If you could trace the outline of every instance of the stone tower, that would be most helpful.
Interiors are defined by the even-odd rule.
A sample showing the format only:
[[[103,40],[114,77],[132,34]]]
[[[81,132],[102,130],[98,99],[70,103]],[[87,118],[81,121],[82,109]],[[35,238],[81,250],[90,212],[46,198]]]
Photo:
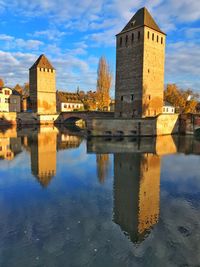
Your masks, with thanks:
[[[163,100],[164,80],[165,45],[165,39],[166,35],[160,29],[146,8],[142,8],[136,13],[121,32],[116,37],[116,83],[115,100],[116,98],[115,115],[116,118],[127,118],[156,116],[157,114],[162,113]]]
[[[40,56],[37,60],[29,70],[30,95],[30,99],[32,108],[32,111],[37,113],[40,114],[55,114],[56,112],[56,89],[55,74],[55,70],[51,63],[49,61],[45,56],[46,55],[40,55]]]

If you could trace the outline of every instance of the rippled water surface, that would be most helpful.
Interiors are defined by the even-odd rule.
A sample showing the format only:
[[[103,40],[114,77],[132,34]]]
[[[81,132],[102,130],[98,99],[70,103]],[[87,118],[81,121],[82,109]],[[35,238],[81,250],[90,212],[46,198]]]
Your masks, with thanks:
[[[79,135],[75,135],[66,129],[48,128],[43,127],[39,129],[9,129],[0,131],[0,266],[4,267],[61,266],[79,267],[86,266],[104,267],[139,266],[151,267],[170,266],[200,266],[200,142],[192,137],[166,137],[136,139],[130,138],[121,139],[93,138],[87,140]]]

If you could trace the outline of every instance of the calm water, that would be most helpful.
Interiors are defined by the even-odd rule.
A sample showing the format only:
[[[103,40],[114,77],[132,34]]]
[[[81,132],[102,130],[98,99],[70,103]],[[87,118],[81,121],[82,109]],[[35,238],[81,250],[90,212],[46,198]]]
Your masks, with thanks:
[[[119,139],[97,138],[86,140],[80,136],[74,135],[65,128],[60,131],[56,128],[43,128],[39,129],[8,129],[0,132],[0,262],[0,266],[4,267],[43,266],[51,267],[60,266],[74,267],[89,266],[101,267],[142,266],[148,267],[173,266],[200,266],[200,149],[200,141],[196,140],[191,137],[175,137],[143,138],[139,140],[132,138]]]

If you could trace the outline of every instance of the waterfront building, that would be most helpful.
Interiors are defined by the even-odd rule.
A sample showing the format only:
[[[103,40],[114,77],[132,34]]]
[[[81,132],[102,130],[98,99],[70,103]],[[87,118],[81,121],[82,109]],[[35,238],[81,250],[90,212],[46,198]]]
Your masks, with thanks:
[[[57,111],[59,112],[76,111],[84,110],[84,106],[83,103],[80,98],[78,94],[76,93],[65,92],[57,91],[56,93]]]
[[[8,87],[1,87],[0,90],[0,112],[20,112],[21,110],[21,106],[20,101],[21,103],[21,97],[19,93],[13,89],[12,89]]]
[[[175,112],[175,107],[168,102],[165,101],[163,108],[163,113],[166,114],[174,114]]]
[[[56,112],[56,72],[54,68],[50,62],[46,57],[46,56],[42,54],[33,65],[29,70],[29,74],[30,94],[30,99],[32,111],[39,114],[47,114],[45,115],[55,114]]]
[[[116,83],[115,98],[116,102],[115,111],[115,118],[121,118],[152,117],[162,113],[163,103],[164,79],[165,46],[165,34],[159,27],[146,8],[142,8],[136,13],[120,33],[116,36]]]

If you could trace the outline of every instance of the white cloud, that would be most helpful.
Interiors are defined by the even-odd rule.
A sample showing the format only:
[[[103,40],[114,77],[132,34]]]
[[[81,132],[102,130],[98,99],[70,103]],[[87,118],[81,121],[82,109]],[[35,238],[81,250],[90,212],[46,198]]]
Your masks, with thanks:
[[[4,34],[0,34],[0,41],[3,42],[3,46],[5,50],[10,50],[14,49],[21,50],[27,49],[25,50],[38,50],[40,46],[42,46],[44,43],[38,40],[25,40],[20,38],[16,38],[13,36],[8,35]]]

